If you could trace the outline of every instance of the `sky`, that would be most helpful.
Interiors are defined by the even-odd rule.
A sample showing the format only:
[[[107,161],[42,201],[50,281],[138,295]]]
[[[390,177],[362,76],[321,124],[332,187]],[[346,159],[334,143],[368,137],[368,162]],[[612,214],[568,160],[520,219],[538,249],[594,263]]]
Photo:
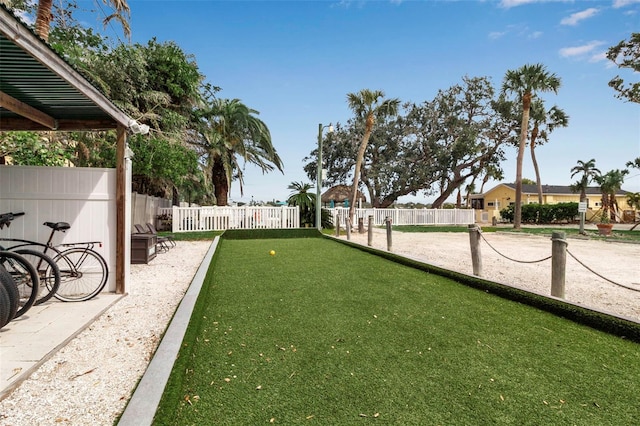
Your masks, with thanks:
[[[231,201],[260,201],[285,200],[292,192],[286,187],[292,182],[316,183],[304,174],[302,159],[317,147],[318,124],[344,123],[353,116],[346,102],[347,94],[367,89],[384,91],[386,97],[419,103],[433,99],[437,92],[462,82],[463,77],[489,76],[496,88],[500,88],[505,72],[539,62],[562,80],[558,94],[540,94],[548,106],[557,105],[569,115],[569,126],[552,132],[549,143],[536,148],[543,184],[571,185],[571,169],[579,161],[594,159],[601,172],[624,168],[626,162],[640,156],[640,105],[619,100],[607,83],[618,74],[627,82],[640,79],[628,70],[618,68],[604,56],[607,49],[640,30],[640,0],[566,1],[539,0],[433,1],[382,0],[358,1],[172,1],[130,0],[132,42],[144,44],[151,39],[176,42],[186,54],[192,54],[207,82],[222,88],[219,98],[236,98],[257,111],[270,130],[273,144],[284,163],[284,174],[276,171],[264,175],[256,166],[246,165],[243,196],[236,181],[231,185]],[[506,182],[515,182],[516,148],[509,148],[503,166]],[[628,191],[640,192],[640,170],[632,169],[622,188]],[[536,179],[528,150],[524,161],[523,178]],[[436,197],[422,195],[402,197],[399,201],[430,202]],[[104,35],[115,37],[106,28]]]

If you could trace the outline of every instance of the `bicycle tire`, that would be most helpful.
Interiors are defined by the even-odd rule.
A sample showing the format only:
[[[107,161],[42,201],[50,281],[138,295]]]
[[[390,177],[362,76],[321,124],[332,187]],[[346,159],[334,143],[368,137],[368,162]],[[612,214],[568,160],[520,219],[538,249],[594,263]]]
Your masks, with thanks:
[[[12,319],[16,319],[28,311],[34,304],[39,291],[39,282],[38,273],[28,260],[22,256],[14,252],[8,251],[0,251],[0,262],[12,277],[18,289],[18,308]]]
[[[58,267],[51,257],[39,251],[21,248],[14,250],[10,250],[25,257],[35,268],[39,277],[39,291],[33,306],[39,305],[51,299],[60,286],[61,281],[60,272]]]
[[[10,275],[1,265],[0,268],[0,328],[4,327],[13,317],[17,309],[18,303],[17,305],[18,292],[12,277]]]
[[[53,260],[57,264],[60,271],[61,281],[59,289],[54,295],[58,300],[69,302],[85,301],[94,297],[102,291],[106,284],[108,279],[108,267],[103,257],[99,254],[91,249],[75,247],[60,252]]]

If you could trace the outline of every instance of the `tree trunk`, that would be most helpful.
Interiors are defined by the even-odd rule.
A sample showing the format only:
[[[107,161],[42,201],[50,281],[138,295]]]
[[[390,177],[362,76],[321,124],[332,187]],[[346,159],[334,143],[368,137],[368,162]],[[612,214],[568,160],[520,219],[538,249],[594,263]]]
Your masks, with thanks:
[[[489,175],[485,175],[483,178],[483,179],[479,193],[482,194],[484,194],[484,187],[488,181],[489,179]]]
[[[602,217],[605,218],[610,218],[609,210],[608,203],[609,205],[608,198],[608,194],[603,192],[601,200],[602,208]]]
[[[52,19],[52,0],[39,0],[38,5],[35,26],[35,31],[44,41],[48,41],[48,37],[50,28],[50,24]]]
[[[535,155],[535,145],[536,139],[538,135],[538,128],[537,123],[532,130],[530,141],[530,149],[532,161],[534,168],[536,176],[536,182],[538,194],[538,204],[543,204],[543,200],[541,179],[538,165],[536,156]]]
[[[229,183],[227,177],[222,161],[219,158],[214,160],[212,168],[212,182],[214,189],[214,195],[216,199],[216,206],[226,206],[228,203]]]
[[[609,197],[610,208],[611,214],[611,218],[610,218],[612,222],[616,222],[619,220],[616,218],[621,217],[619,206],[616,198],[615,197],[615,193],[611,193]]]
[[[351,190],[351,203],[349,207],[349,221],[353,226],[353,218],[355,211],[355,205],[357,200],[358,184],[365,153],[372,130],[374,122],[374,119],[372,113],[367,117],[365,131],[357,154],[354,174],[353,183]]]
[[[521,224],[522,208],[521,204],[522,196],[522,173],[524,153],[526,145],[531,99],[531,93],[525,93],[523,97],[523,111],[521,125],[521,131],[517,157],[516,184],[514,219],[514,229],[521,229]]]
[[[440,208],[453,192],[457,186],[459,186],[464,180],[464,178],[456,178],[456,179],[451,181],[451,182],[443,192],[436,198],[432,204],[432,208],[437,209],[435,208]]]
[[[175,206],[179,206],[180,204],[179,197],[179,193],[177,187],[174,185],[173,184],[172,191],[172,205]]]

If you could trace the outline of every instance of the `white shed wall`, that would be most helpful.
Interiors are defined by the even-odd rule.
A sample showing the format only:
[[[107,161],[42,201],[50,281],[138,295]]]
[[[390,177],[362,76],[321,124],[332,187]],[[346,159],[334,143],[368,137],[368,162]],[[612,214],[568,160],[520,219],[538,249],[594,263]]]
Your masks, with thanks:
[[[10,227],[0,230],[0,237],[21,238],[42,242],[47,242],[51,229],[42,225],[46,222],[68,222],[72,227],[65,233],[57,232],[54,240],[54,244],[87,241],[102,241],[102,246],[93,247],[106,259],[109,269],[109,281],[104,290],[115,292],[116,228],[116,169],[76,168],[43,167],[31,166],[4,166],[0,167],[0,213],[24,211],[25,215],[15,219]]]

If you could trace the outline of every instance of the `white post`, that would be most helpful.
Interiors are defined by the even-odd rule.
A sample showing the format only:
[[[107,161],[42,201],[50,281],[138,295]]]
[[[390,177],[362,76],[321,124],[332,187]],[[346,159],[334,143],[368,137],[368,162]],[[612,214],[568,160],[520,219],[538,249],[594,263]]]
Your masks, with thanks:
[[[174,233],[178,232],[179,228],[178,227],[178,221],[180,220],[178,216],[179,214],[178,207],[173,205],[172,210],[172,232]]]

